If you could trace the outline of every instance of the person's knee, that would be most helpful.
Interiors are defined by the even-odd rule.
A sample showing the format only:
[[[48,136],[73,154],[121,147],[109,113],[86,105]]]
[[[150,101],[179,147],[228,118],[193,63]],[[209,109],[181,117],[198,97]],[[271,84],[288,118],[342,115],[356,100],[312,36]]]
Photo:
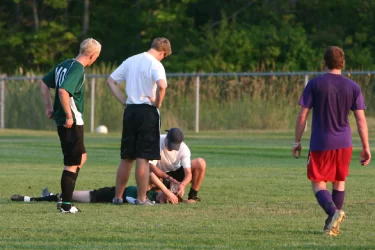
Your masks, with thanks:
[[[326,190],[326,182],[322,181],[314,181],[310,182],[312,183],[312,188],[314,192],[315,193],[316,193],[322,190]]]
[[[344,191],[345,189],[345,181],[337,181],[333,182],[333,189],[337,190],[338,191]]]
[[[196,160],[197,168],[201,170],[205,171],[206,167],[206,161],[202,158],[196,158],[198,159],[194,159]]]

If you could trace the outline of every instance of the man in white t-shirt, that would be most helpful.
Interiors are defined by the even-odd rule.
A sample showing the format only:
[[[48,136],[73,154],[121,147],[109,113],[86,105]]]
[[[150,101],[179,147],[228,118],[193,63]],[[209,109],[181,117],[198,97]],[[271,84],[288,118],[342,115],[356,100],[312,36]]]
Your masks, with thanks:
[[[166,180],[173,178],[172,184],[176,181],[179,182],[177,193],[182,198],[185,192],[185,187],[191,182],[192,184],[188,196],[188,201],[200,201],[197,195],[200,187],[203,181],[206,169],[206,161],[202,158],[198,158],[191,160],[191,152],[187,145],[183,142],[184,138],[183,132],[178,128],[171,128],[166,135],[161,135],[160,139],[161,159],[150,161],[151,171],[155,173],[160,178]]]
[[[147,200],[146,193],[148,187],[149,171],[149,160],[160,160],[160,114],[158,109],[161,105],[167,88],[167,83],[165,70],[161,62],[163,59],[171,54],[171,45],[167,38],[157,38],[153,40],[151,47],[148,51],[128,58],[111,74],[107,81],[107,83],[112,93],[120,103],[126,106],[123,117],[123,126],[121,144],[121,160],[118,168],[116,180],[116,194],[113,200],[113,204],[123,204],[122,198],[124,190],[129,178],[133,162],[136,161],[136,172],[135,174],[137,186],[137,204],[144,205],[150,205],[154,204]],[[116,85],[124,81],[126,82],[126,91],[127,97],[126,101],[121,89]]]

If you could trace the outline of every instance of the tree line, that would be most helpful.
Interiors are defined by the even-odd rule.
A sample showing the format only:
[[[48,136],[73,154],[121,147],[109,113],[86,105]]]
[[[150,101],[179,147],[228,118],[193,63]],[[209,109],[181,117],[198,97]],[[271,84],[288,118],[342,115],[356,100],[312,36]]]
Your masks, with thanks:
[[[167,72],[226,72],[323,70],[322,54],[327,46],[334,45],[342,47],[346,53],[346,69],[365,70],[373,68],[375,51],[375,17],[375,1],[371,0],[194,0],[22,0],[2,0],[0,4],[0,73],[14,74],[19,68],[41,72],[48,71],[56,62],[76,56],[81,40],[87,37],[93,37],[102,43],[103,47],[101,55],[96,64],[117,65],[130,56],[147,50],[153,38],[163,36],[168,38],[172,45],[172,56],[163,61]]]

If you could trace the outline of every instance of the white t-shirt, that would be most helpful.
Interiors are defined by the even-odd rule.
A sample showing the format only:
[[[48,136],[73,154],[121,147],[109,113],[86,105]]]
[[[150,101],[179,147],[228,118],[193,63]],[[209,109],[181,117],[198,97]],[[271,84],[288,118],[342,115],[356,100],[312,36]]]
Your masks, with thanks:
[[[156,90],[157,86],[156,81],[163,79],[167,82],[165,70],[162,64],[155,57],[145,51],[144,53],[138,54],[128,58],[112,73],[110,77],[118,83],[120,83],[125,80],[126,82],[126,93],[128,97],[125,104],[147,104],[151,105],[151,102],[148,97],[156,98]]]
[[[182,166],[184,167],[182,168],[191,168],[191,154],[190,150],[187,145],[183,142],[181,143],[180,148],[178,151],[173,150],[169,152],[165,144],[165,142],[166,134],[160,136],[160,138],[161,160],[156,160],[150,161],[150,163],[156,166],[164,172],[168,172],[177,170],[178,169]]]

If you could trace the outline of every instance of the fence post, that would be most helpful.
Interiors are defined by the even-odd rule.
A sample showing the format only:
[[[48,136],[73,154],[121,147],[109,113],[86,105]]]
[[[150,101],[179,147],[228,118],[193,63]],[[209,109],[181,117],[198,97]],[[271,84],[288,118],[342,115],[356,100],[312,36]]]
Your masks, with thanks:
[[[304,88],[307,86],[309,78],[308,79],[308,75],[305,75],[304,78]],[[307,129],[307,122],[306,120],[304,132],[305,131],[306,133]]]
[[[196,88],[195,105],[195,132],[198,133],[199,133],[199,101],[200,81],[200,77],[198,76],[196,76]]]
[[[4,129],[5,128],[4,124],[5,124],[4,120],[5,104],[5,80],[3,79],[1,79],[0,84],[0,129]],[[2,75],[1,77],[3,77]]]
[[[90,132],[93,133],[94,131],[94,120],[95,112],[94,114],[95,102],[95,79],[93,76],[91,79],[90,94],[91,92],[90,99]]]

